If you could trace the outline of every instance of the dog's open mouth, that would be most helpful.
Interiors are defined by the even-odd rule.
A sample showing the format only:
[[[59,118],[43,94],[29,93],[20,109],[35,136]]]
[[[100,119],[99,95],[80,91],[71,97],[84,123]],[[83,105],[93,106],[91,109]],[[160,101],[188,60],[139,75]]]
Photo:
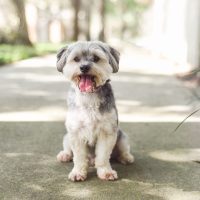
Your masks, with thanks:
[[[94,92],[96,84],[95,83],[94,77],[95,79],[95,77],[91,75],[80,75],[79,78],[78,86],[81,92],[87,92],[89,93]]]

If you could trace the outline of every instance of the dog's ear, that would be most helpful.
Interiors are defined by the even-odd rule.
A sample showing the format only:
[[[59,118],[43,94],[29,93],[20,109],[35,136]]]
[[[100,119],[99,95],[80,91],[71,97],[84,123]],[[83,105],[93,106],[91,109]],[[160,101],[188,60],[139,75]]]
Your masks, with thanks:
[[[109,62],[113,69],[113,73],[114,73],[118,72],[119,68],[119,64],[120,54],[117,50],[109,46]]]
[[[111,66],[113,70],[113,74],[114,73],[118,72],[119,68],[119,64],[120,54],[117,50],[110,46],[100,41],[96,41],[98,42],[95,42],[105,53],[108,57],[109,61],[109,63]]]
[[[66,46],[62,48],[58,51],[57,56],[57,62],[56,67],[57,65],[57,70],[60,72],[62,72],[64,67],[66,63],[66,54],[68,47]]]

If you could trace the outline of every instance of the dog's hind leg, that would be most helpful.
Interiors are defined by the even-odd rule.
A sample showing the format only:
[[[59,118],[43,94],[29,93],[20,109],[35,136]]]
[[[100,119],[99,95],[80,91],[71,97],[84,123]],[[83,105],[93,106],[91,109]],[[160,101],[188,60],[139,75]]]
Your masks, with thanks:
[[[130,152],[130,144],[129,146],[127,135],[119,129],[118,134],[118,136],[117,141],[115,146],[111,157],[116,160],[123,164],[129,164],[134,162],[134,157]]]
[[[57,156],[57,160],[60,162],[68,162],[72,161],[73,155],[72,156],[72,151],[69,143],[68,134],[65,134],[64,138],[63,136],[63,150],[59,152]]]

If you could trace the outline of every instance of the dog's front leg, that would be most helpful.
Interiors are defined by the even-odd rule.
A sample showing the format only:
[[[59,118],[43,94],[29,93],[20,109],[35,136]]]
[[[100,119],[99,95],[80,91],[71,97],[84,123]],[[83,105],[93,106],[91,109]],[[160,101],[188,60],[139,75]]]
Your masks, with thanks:
[[[118,178],[117,173],[116,171],[112,170],[110,163],[110,157],[115,144],[116,144],[117,134],[107,134],[101,133],[98,138],[95,150],[95,156],[96,154],[95,162],[95,166],[97,169],[97,174],[100,179],[107,180],[114,180]]]
[[[75,138],[72,140],[71,141],[71,146],[73,154],[73,158],[74,166],[72,170],[69,174],[68,178],[73,181],[83,181],[85,180],[87,176],[88,164],[88,155],[87,157],[88,151],[87,144],[83,141],[79,139]]]

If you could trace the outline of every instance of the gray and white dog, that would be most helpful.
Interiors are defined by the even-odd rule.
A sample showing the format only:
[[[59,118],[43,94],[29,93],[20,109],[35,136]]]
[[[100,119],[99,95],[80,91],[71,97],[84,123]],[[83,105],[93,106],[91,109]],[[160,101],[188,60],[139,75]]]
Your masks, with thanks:
[[[93,160],[99,178],[105,180],[113,180],[118,179],[117,172],[112,169],[110,163],[110,158],[113,158],[124,164],[132,163],[134,159],[130,152],[130,148],[127,140],[127,136],[119,129],[118,122],[118,115],[112,90],[109,79],[112,72],[115,73],[119,70],[119,52],[105,43],[97,41],[77,42],[61,49],[57,55],[57,67],[58,71],[63,73],[66,78],[71,82],[71,87],[68,94],[68,107],[66,123],[67,133],[64,137],[63,142],[64,149],[57,155],[57,159],[62,162],[70,162],[73,158],[74,166],[68,177],[73,181],[84,181],[86,178],[89,165]]]

